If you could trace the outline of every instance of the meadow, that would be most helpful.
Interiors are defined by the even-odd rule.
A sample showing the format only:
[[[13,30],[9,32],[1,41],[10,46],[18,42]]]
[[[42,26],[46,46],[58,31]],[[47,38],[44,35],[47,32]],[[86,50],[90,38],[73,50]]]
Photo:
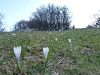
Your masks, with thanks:
[[[50,32],[46,31],[40,31],[22,32],[1,32],[0,35],[0,75],[95,75],[100,75],[100,29],[93,28],[89,29],[71,29],[63,31],[54,31]],[[22,64],[21,73],[18,69],[16,65],[16,59],[14,53],[14,49],[13,51],[14,46],[21,46],[21,47],[22,50],[20,59]],[[43,52],[43,47],[48,47],[50,51],[50,54],[48,62],[46,67],[46,71],[45,74],[44,73],[44,61],[45,63]],[[72,47],[70,44],[68,40],[69,39],[71,39],[72,45]],[[15,36],[11,35],[14,34],[15,34]]]

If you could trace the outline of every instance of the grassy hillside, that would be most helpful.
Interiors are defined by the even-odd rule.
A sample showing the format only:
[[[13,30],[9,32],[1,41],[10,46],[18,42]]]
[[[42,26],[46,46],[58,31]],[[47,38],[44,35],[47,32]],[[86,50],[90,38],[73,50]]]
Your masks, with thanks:
[[[0,33],[0,75],[44,75],[44,56],[42,50],[42,48],[46,46],[49,47],[50,51],[50,56],[48,64],[46,70],[46,75],[100,75],[100,29],[73,29],[75,30],[71,30],[56,32],[40,32],[36,31],[28,32],[10,32]],[[16,66],[16,60],[13,49],[14,46],[21,46],[22,48],[22,53],[21,57],[22,70],[23,71],[19,72]],[[68,39],[71,39],[72,43],[72,47],[71,48],[69,41],[68,43]],[[12,35],[13,33],[17,35],[13,36]],[[27,46],[31,48],[29,50],[27,47]],[[55,39],[58,38],[58,40]],[[24,58],[22,58],[23,57],[24,55]],[[25,51],[25,55],[24,54]]]

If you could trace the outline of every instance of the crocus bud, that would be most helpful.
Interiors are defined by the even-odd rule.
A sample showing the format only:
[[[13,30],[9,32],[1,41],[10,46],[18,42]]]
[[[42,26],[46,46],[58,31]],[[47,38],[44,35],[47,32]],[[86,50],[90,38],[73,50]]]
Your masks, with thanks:
[[[42,37],[43,40],[46,40],[44,39],[46,38]]]
[[[68,39],[68,40],[71,45],[71,39]]]
[[[55,41],[59,40],[57,39],[59,38],[55,38]]]
[[[51,35],[51,32],[50,33]]]
[[[63,35],[63,33],[60,34]]]
[[[49,48],[47,47],[43,47],[43,51],[45,58],[46,61],[49,51]]]
[[[12,33],[12,36],[15,36],[17,34]]]
[[[15,47],[14,45],[14,52],[16,59],[18,63],[19,68],[20,66],[20,60],[21,50],[21,46],[17,47],[19,46]]]

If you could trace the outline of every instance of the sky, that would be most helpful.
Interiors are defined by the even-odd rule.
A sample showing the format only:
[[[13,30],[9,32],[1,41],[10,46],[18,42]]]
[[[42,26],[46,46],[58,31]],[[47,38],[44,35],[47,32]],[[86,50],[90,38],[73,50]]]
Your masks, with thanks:
[[[100,0],[0,0],[0,13],[2,13],[3,14],[5,18],[4,20],[6,23],[5,28],[6,26],[6,30],[8,31],[12,30],[14,24],[19,21],[23,19],[25,20],[29,20],[30,15],[31,17],[32,12],[35,12],[36,10],[36,8],[38,8],[42,5],[47,5],[48,3],[52,3],[56,5],[62,6],[66,5],[70,10],[72,15],[72,21],[71,25],[75,25],[75,28],[85,28],[85,27],[93,22],[93,15],[97,13],[98,11],[99,9],[100,11]]]

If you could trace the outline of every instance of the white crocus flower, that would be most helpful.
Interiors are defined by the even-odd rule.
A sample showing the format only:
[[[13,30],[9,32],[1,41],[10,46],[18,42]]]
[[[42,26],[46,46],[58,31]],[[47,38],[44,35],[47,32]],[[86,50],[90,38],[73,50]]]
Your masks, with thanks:
[[[71,39],[68,39],[69,42],[71,47],[71,52],[73,50],[72,45]]]
[[[15,36],[17,34],[12,33],[12,36]]]
[[[47,59],[47,57],[49,52],[49,48],[47,47],[43,47],[43,51],[45,58],[46,61]]]
[[[51,32],[50,33],[51,35]]]
[[[44,39],[46,38],[42,37],[43,40],[46,40]]]
[[[71,39],[68,39],[69,42],[72,48],[72,44]]]
[[[59,38],[55,38],[55,41],[59,40],[57,39]]]
[[[20,66],[20,60],[21,50],[21,46],[17,47],[19,46],[15,47],[14,45],[14,53],[18,63],[19,68]]]
[[[63,33],[60,34],[63,35]]]
[[[71,45],[71,39],[68,39],[68,40]]]

